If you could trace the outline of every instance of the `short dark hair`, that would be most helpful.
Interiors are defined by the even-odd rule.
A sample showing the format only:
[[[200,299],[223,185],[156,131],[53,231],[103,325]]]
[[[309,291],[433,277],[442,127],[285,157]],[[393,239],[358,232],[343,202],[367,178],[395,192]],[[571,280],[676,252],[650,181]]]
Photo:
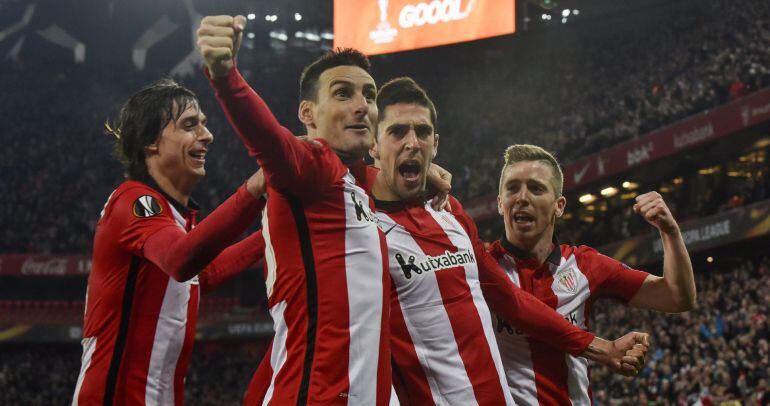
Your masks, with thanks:
[[[171,79],[161,79],[142,89],[128,98],[121,108],[116,121],[105,123],[106,132],[116,137],[114,153],[117,158],[125,167],[126,175],[129,179],[141,180],[150,177],[146,166],[144,148],[157,140],[165,126],[172,120],[176,121],[189,107],[198,105],[198,99],[192,91],[180,85]]]
[[[427,94],[425,90],[421,87],[410,77],[399,77],[389,81],[381,87],[378,93],[376,101],[381,121],[385,116],[385,110],[388,106],[401,103],[406,104],[414,104],[425,107],[430,111],[431,122],[434,128],[434,133],[437,132],[437,114],[434,104]]]
[[[361,68],[371,75],[371,65],[366,55],[357,50],[350,48],[337,48],[329,51],[309,65],[303,69],[300,79],[300,101],[305,100],[316,102],[318,94],[318,83],[320,75],[327,70],[339,66],[356,66]]]

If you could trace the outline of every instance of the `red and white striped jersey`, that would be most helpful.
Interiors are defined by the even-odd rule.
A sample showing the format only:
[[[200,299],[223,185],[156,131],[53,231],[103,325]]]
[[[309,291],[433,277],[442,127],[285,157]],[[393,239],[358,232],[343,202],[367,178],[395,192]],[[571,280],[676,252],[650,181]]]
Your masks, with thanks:
[[[535,296],[562,315],[567,321],[585,330],[589,330],[588,320],[592,303],[600,297],[612,297],[627,302],[632,299],[648,275],[646,272],[635,270],[620,262],[599,253],[590,247],[562,245],[555,241],[553,250],[545,263],[541,264],[503,238],[490,246],[489,251],[516,285]],[[559,351],[548,344],[529,336],[519,328],[496,317],[495,332],[511,394],[518,405],[559,404],[590,405],[591,399],[587,359]]]
[[[274,321],[275,335],[269,359],[271,374],[263,405],[316,404],[386,405],[391,394],[388,321],[390,285],[384,236],[378,227],[367,185],[366,167],[363,160],[347,167],[322,139],[322,148],[301,141],[278,123],[266,105],[233,68],[229,77],[212,82],[221,105],[249,151],[265,172],[270,197],[263,215],[263,234],[265,245],[266,283],[270,312]]]
[[[401,405],[466,405],[473,404],[490,405],[513,404],[513,400],[507,388],[503,367],[494,336],[490,307],[505,314],[506,319],[519,321],[527,326],[528,331],[535,331],[562,343],[564,350],[580,353],[594,337],[574,328],[532,296],[515,287],[484,248],[473,223],[456,200],[450,197],[452,211],[434,211],[429,202],[376,202],[381,227],[386,234],[392,285],[391,322],[391,349],[393,360],[393,383]]]
[[[73,405],[117,404],[178,405],[183,404],[184,378],[191,354],[198,309],[200,286],[198,276],[181,283],[169,276],[169,269],[201,269],[216,256],[208,276],[201,278],[201,284],[216,283],[228,277],[231,271],[246,269],[251,263],[244,251],[260,247],[251,238],[221,254],[222,249],[248,226],[241,216],[252,217],[263,207],[242,188],[211,215],[212,221],[188,234],[195,225],[196,211],[177,203],[155,188],[139,181],[126,181],[112,193],[105,206],[96,228],[92,268],[89,278],[84,319],[82,364],[73,399]],[[218,237],[214,240],[204,238],[207,231]],[[232,218],[229,223],[217,219]],[[239,221],[246,224],[233,227]]]

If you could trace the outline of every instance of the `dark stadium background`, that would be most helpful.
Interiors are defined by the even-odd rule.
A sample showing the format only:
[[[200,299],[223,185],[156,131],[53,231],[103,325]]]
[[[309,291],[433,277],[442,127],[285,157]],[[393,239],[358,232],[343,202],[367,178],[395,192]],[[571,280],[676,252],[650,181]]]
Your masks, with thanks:
[[[770,2],[763,0],[662,0],[519,1],[515,35],[371,58],[377,82],[409,74],[425,87],[438,106],[441,143],[437,162],[454,173],[453,192],[476,218],[485,241],[497,239],[502,231],[494,204],[503,148],[512,143],[537,143],[555,152],[565,165],[569,213],[556,230],[562,241],[587,244],[645,270],[659,273],[661,254],[656,250],[654,230],[629,209],[636,193],[660,190],[682,226],[695,266],[699,308],[689,313],[670,316],[628,309],[615,302],[600,302],[595,306],[591,326],[602,335],[612,339],[631,329],[651,332],[654,344],[645,369],[634,379],[612,376],[603,368],[591,368],[595,404],[768,404],[770,373],[768,314],[770,283]],[[49,405],[70,403],[80,363],[80,335],[93,228],[107,196],[121,180],[121,168],[111,155],[111,139],[102,130],[105,120],[115,116],[120,102],[143,85],[169,74],[198,93],[216,139],[209,157],[208,174],[193,196],[207,209],[221,203],[255,168],[225,120],[199,67],[184,62],[194,50],[194,31],[200,14],[253,14],[238,65],[287,127],[301,133],[296,113],[299,69],[331,46],[332,1],[148,0],[23,1],[1,0],[0,5],[0,355],[0,405]],[[260,269],[253,269],[202,300],[198,337],[187,381],[187,405],[237,405],[272,333]],[[136,42],[142,33],[158,22],[172,33],[144,51]]]

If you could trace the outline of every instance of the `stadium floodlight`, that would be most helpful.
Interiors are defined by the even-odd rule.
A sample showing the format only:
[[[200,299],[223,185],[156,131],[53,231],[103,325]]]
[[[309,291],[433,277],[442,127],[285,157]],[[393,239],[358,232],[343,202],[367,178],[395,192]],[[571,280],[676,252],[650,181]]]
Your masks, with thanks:
[[[334,38],[334,37],[333,33],[329,32],[322,32],[321,35],[320,35],[322,39],[327,40],[333,40]]]
[[[592,203],[596,200],[596,196],[592,194],[588,193],[590,194],[585,194],[579,197],[579,202],[584,204],[588,204]]]
[[[564,24],[567,22],[567,18],[566,17],[561,19],[561,23]]]
[[[573,15],[579,15],[579,10],[577,9],[573,9],[572,12]]]
[[[624,189],[633,190],[639,187],[638,183],[628,181],[624,181],[622,184],[622,186]]]
[[[713,263],[714,259],[712,256],[708,256],[707,258],[707,262],[709,263]]]
[[[571,14],[571,10],[569,9],[565,9],[563,10],[562,11],[562,17],[567,17]]]
[[[255,33],[251,32],[247,33],[247,38],[252,39],[256,38],[255,37]]]
[[[254,13],[250,13],[247,15],[247,19],[250,20],[254,20],[256,18],[256,14]]]
[[[318,35],[313,33],[306,33],[305,37],[307,40],[314,41],[320,41],[321,39],[322,38]]]
[[[305,34],[305,33],[301,31],[297,31],[296,33],[295,31],[295,38],[304,38]]]
[[[302,15],[299,13],[295,13],[294,16],[295,21],[301,21],[302,19]]]
[[[618,193],[618,189],[614,187],[607,187],[603,189],[600,192],[601,195],[607,197],[611,197]]]

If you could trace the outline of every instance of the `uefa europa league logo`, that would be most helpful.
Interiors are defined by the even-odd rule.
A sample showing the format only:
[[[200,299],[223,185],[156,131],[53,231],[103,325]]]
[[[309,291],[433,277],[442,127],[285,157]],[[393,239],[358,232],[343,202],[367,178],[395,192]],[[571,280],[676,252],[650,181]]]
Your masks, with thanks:
[[[396,29],[391,27],[387,19],[388,6],[389,0],[377,0],[380,13],[380,20],[375,30],[369,32],[369,38],[377,44],[381,44],[391,42],[398,33]]]

